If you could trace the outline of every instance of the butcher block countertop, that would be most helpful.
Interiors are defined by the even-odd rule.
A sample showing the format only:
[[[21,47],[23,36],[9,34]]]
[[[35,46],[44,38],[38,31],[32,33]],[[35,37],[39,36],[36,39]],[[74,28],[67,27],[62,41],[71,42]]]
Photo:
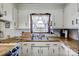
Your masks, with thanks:
[[[12,48],[15,46],[13,45],[8,45],[4,44],[6,45],[2,44],[2,46],[0,43],[0,56],[4,55],[6,53]]]
[[[12,43],[25,42],[61,42],[65,44],[65,45],[69,47],[73,50],[78,53],[79,52],[78,45],[78,41],[76,40],[68,39],[57,37],[49,37],[48,39],[50,40],[37,41],[39,40],[31,40],[31,38],[27,38],[21,39],[17,38],[16,40],[16,38],[12,38],[0,41],[0,43]],[[0,45],[0,54],[3,49],[4,52],[3,53],[7,50],[11,48],[13,46],[3,46],[1,47]],[[3,47],[3,48],[2,49],[2,47]]]

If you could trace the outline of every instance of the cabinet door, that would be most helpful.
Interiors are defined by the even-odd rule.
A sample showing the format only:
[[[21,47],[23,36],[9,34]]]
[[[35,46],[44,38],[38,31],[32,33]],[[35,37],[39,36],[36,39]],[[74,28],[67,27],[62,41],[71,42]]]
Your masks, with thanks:
[[[76,25],[77,21],[76,18],[77,20],[77,4],[74,4],[70,3],[69,5],[68,3],[64,9],[64,27],[66,28],[70,28],[74,29],[78,27],[77,23]]]
[[[78,56],[78,53],[74,52],[73,50],[69,49],[69,56]]]
[[[22,56],[28,56],[29,54],[28,49],[29,51],[28,46],[27,44],[23,44],[22,47],[22,54],[21,52]]]
[[[68,52],[69,54],[68,49],[68,48],[63,46],[60,46],[59,55],[62,56],[68,56]]]
[[[40,56],[40,47],[38,46],[32,46],[31,50],[32,56]]]
[[[29,18],[28,11],[25,12],[24,10],[18,10],[18,29],[28,29],[30,27],[29,22]]]
[[[13,5],[11,4],[4,3],[3,5],[3,9],[4,15],[2,18],[5,20],[10,21],[14,20],[12,18],[12,14],[13,10],[11,9],[13,9]]]
[[[17,28],[18,26],[18,22],[17,18],[18,20],[17,15],[17,8],[14,7],[13,10],[13,22],[14,28]]]
[[[63,28],[63,10],[56,10],[56,12],[53,16],[52,19],[53,19],[52,21],[53,25],[52,23],[54,29],[55,28]]]
[[[0,14],[2,10],[2,4],[0,2]]]
[[[53,56],[59,56],[59,48],[58,44],[53,44],[50,48],[50,55]]]
[[[41,56],[49,56],[49,46],[43,46],[45,47],[41,47]]]

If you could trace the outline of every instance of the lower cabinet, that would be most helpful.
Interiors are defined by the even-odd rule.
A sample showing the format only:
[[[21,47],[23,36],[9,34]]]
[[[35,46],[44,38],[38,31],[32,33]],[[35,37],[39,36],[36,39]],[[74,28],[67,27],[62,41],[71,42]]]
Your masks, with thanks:
[[[70,48],[69,50],[69,56],[78,56],[78,54],[72,50]]]
[[[60,45],[59,54],[61,56],[68,56],[69,55],[69,51],[67,50],[69,50],[66,46]]]
[[[65,44],[58,42],[60,43],[56,42],[24,42],[26,43],[21,43],[21,56],[78,56],[78,54],[68,47],[64,45]]]
[[[21,56],[31,56],[31,52],[30,54],[31,50],[30,44],[26,43],[22,43],[21,46]]]
[[[52,45],[50,47],[50,56],[58,56],[59,54],[59,43],[52,43]]]
[[[41,56],[49,56],[49,48],[51,47],[47,46],[43,46],[45,47],[41,47]]]
[[[71,48],[63,44],[60,44],[60,51],[59,49],[60,53],[59,55],[62,56],[78,56],[78,53],[77,53],[71,49],[69,49]]]
[[[41,55],[40,51],[40,47],[33,47],[31,48],[32,52],[32,56],[40,56]]]
[[[49,54],[49,46],[32,46],[32,56],[48,56]]]

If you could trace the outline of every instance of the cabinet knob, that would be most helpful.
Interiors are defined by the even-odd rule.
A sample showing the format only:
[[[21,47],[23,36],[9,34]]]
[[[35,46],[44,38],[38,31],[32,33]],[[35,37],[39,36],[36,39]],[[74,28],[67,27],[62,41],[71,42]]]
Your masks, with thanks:
[[[38,50],[38,55],[39,53],[39,48]]]
[[[78,19],[76,19],[76,24],[78,24]]]
[[[28,54],[28,50],[27,48],[27,52]]]
[[[64,47],[62,45],[61,47],[64,49]]]
[[[36,44],[32,44],[30,45],[34,45]]]
[[[42,55],[43,54],[43,50],[41,50]]]
[[[26,45],[28,44],[23,44]]]
[[[54,54],[54,50],[53,48],[53,52]]]
[[[58,44],[53,44],[56,45]]]
[[[54,25],[55,27],[55,22]]]
[[[47,44],[45,45],[49,45],[51,44]]]

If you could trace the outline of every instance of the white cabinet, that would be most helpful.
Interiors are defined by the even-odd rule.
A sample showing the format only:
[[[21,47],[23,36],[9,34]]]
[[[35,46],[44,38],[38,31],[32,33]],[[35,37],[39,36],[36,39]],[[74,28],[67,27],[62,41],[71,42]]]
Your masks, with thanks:
[[[28,55],[28,48],[27,44],[24,44],[22,47],[22,56],[24,56]]]
[[[3,5],[4,4],[0,3],[0,14],[3,14]]]
[[[4,3],[0,4],[1,8],[2,6],[3,17],[0,18],[3,20],[11,22],[10,23],[10,29],[15,29],[17,26],[17,21],[18,23],[17,18],[17,10],[16,5],[15,5],[11,3],[6,4],[8,3]]]
[[[69,48],[71,47],[64,45],[66,44],[61,43],[60,46],[59,53],[60,51],[59,55],[62,56],[78,56],[78,53],[77,53],[71,49]]]
[[[50,47],[49,46],[50,44],[42,42],[38,42],[40,43],[33,43],[31,46],[31,50],[32,56],[49,56],[49,49]]]
[[[0,4],[0,12],[1,10],[1,2]]]
[[[32,46],[31,51],[32,56],[40,56],[41,55],[40,51],[40,47],[38,46]]]
[[[22,46],[21,51],[21,55],[24,56],[30,56],[31,55],[30,51],[31,53],[31,45],[28,43],[22,43],[22,44],[21,48]]]
[[[2,18],[3,20],[12,21],[13,19],[12,14],[13,10],[12,12],[13,6],[13,4],[2,3],[4,4],[1,5],[3,5],[3,9],[4,15]]]
[[[21,42],[21,54],[19,55],[24,56],[31,56],[31,45],[29,41],[29,43],[27,42]]]
[[[78,56],[78,53],[75,52],[69,48],[69,56]]]
[[[68,56],[69,55],[69,51],[68,46],[67,48],[64,44],[60,44],[59,55],[62,56]]]
[[[2,4],[0,2],[0,14],[2,11]]]
[[[0,30],[3,31],[3,30],[5,26],[6,25],[2,22],[0,22]]]
[[[41,56],[49,56],[49,48],[51,47],[47,46],[41,46]]]
[[[67,4],[64,9],[64,28],[77,29],[78,27],[78,22],[79,20],[77,18],[77,12],[78,14],[77,9],[77,4],[75,3],[69,3],[71,4]]]
[[[42,42],[39,44],[40,43],[32,45],[32,55],[35,56],[58,56],[59,54],[59,43],[57,42],[52,42],[54,43],[50,42],[51,43],[47,42]]]
[[[49,46],[32,46],[32,56],[49,56]]]
[[[30,25],[29,22],[29,18],[30,14],[26,14],[29,13],[24,10],[18,10],[18,28],[16,29],[29,29]]]
[[[5,21],[9,21],[10,23],[10,29],[14,29],[14,25],[13,22],[14,24],[13,20],[14,18],[13,17],[13,13],[14,9],[13,11],[14,5],[15,4],[7,3],[9,4],[5,3],[3,3],[1,4],[2,8],[3,17],[0,18]]]
[[[63,9],[59,9],[61,10],[55,10],[55,13],[51,15],[52,17],[52,22],[53,28],[57,29],[58,28],[63,28]]]
[[[56,42],[52,43],[51,42],[50,49],[50,55],[53,56],[58,56],[59,54],[59,43],[54,43]]]
[[[21,56],[78,56],[78,54],[64,44],[59,42],[25,42],[21,43],[21,51],[20,49],[21,53]]]
[[[17,9],[14,5],[13,10],[13,28],[16,29],[18,28],[18,13],[17,15],[18,11]]]

